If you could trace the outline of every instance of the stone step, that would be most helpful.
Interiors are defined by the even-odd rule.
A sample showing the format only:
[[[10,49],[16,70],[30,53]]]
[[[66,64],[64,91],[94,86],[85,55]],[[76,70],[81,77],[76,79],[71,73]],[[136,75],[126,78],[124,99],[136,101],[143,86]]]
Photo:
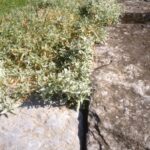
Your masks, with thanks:
[[[0,150],[79,150],[80,148],[80,135],[83,130],[80,130],[79,127],[81,125],[79,121],[80,120],[77,112],[68,109],[64,107],[59,108],[53,107],[50,108],[46,106],[42,107],[38,106],[40,107],[25,108],[27,107],[21,108],[19,108],[14,111],[15,115],[13,114],[8,114],[8,117],[2,116],[0,118]],[[80,133],[78,132],[81,131]]]
[[[145,13],[150,12],[150,1],[138,0],[139,1],[133,0],[124,0],[123,3],[125,11],[125,12],[130,13]]]
[[[120,24],[116,26],[109,28],[109,35],[108,39],[105,43],[100,45],[96,47],[98,59],[98,66],[93,73],[93,89],[94,87],[93,99],[90,104],[88,120],[89,124],[89,129],[87,139],[87,144],[88,150],[150,150],[150,84],[150,24]]]
[[[96,54],[96,63],[97,65],[92,77],[94,91],[92,100],[90,105],[88,119],[89,128],[87,136],[87,150],[100,150],[98,149],[106,150],[150,150],[150,125],[149,127],[150,119],[150,51],[150,1],[146,0],[124,0],[122,1],[124,8],[124,14],[122,17],[122,22],[114,27],[109,27],[108,30],[109,35],[107,41],[102,44],[97,46],[95,50]]]
[[[122,1],[124,8],[124,12],[122,16],[122,18],[121,18],[123,23],[150,23],[150,1],[148,0],[125,0],[123,1]]]

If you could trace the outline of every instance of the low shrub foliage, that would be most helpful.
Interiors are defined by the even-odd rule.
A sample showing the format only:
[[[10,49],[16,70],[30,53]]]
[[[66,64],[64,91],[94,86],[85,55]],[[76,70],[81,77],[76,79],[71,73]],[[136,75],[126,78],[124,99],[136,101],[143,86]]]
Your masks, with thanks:
[[[13,9],[17,7],[22,7],[26,5],[28,1],[29,0],[0,0],[0,15],[4,14],[5,13],[9,12]]]
[[[90,73],[92,62],[92,54],[94,43],[102,40],[105,36],[105,26],[113,24],[117,21],[120,13],[120,8],[115,0],[42,0],[29,2],[24,8],[17,8],[9,13],[5,14],[0,17],[0,110],[2,111],[11,110],[16,102],[21,102],[26,100],[32,93],[36,93],[46,103],[51,101],[55,102],[55,99],[59,99],[60,103],[68,104],[70,106],[78,104],[78,105],[89,97],[91,92],[90,85]]]

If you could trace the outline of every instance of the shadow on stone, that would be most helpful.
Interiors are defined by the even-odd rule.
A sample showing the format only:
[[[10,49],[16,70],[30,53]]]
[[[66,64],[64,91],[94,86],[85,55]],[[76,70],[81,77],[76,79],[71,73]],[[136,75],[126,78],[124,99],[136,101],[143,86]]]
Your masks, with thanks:
[[[85,100],[81,107],[80,106],[80,110],[78,118],[79,124],[78,131],[78,135],[80,142],[80,150],[87,150],[87,140],[88,124],[88,118],[89,104],[89,100]]]
[[[34,92],[26,99],[28,100],[24,101],[20,107],[27,107],[29,110],[29,108],[33,108],[33,107],[35,108],[48,106],[49,107],[60,107],[65,106],[67,105],[66,101],[62,100],[64,99],[61,98],[66,96],[61,94],[61,97],[60,94],[57,93],[52,96],[51,100],[47,101],[46,101],[40,96],[41,95],[35,92]]]
[[[121,18],[121,22],[125,24],[131,24],[136,23],[137,24],[146,23],[150,23],[150,12],[145,12],[147,13],[124,13]]]

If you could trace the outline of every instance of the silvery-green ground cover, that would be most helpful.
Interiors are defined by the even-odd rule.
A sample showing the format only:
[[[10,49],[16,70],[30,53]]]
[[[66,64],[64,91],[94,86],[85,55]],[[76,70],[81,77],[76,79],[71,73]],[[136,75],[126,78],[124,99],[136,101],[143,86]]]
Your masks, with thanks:
[[[69,0],[57,0],[21,1],[23,2],[17,1],[13,3],[13,0],[5,5],[6,1],[3,0],[1,5],[0,26],[0,72],[0,109],[1,113],[11,110],[16,102],[22,102],[24,101],[33,94],[43,99],[45,103],[53,101],[58,101],[69,106],[73,106],[78,105],[89,98],[91,93],[90,82],[90,72],[92,61],[92,54],[94,43],[103,40],[106,34],[104,28],[109,25],[116,23],[120,14],[120,7],[115,0]]]

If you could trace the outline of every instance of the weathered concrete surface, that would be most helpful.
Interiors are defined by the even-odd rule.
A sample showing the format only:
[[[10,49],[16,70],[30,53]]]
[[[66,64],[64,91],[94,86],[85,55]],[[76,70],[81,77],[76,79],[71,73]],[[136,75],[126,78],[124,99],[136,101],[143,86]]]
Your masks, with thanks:
[[[109,35],[108,39],[105,43],[100,45],[96,47],[96,55],[97,65],[92,77],[94,90],[93,99],[90,106],[89,111],[89,116],[88,120],[89,124],[89,131],[87,137],[87,149],[90,150],[150,150],[150,24],[120,24],[115,27],[108,28]]]
[[[38,107],[40,108],[35,108],[29,109],[25,108],[17,109],[15,113],[16,113],[16,115],[12,114],[8,115],[8,119],[4,116],[0,116],[0,150],[80,150],[80,143],[78,135],[79,124],[78,119],[78,113],[72,110],[69,110],[63,107],[64,108],[50,108],[44,107],[46,108]]]

